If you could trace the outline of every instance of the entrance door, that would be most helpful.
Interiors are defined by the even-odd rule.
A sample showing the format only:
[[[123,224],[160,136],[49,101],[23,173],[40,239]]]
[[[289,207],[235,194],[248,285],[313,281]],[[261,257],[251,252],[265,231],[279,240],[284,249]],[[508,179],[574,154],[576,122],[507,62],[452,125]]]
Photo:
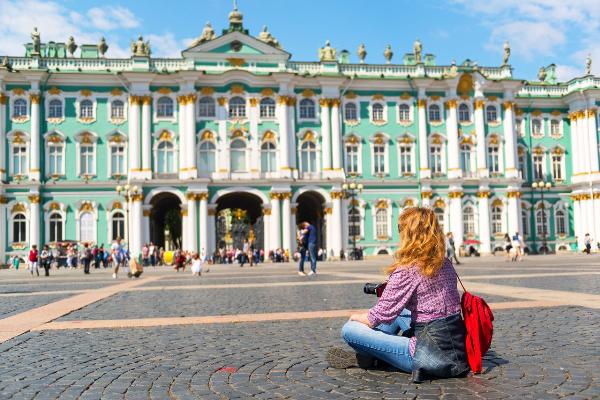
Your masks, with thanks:
[[[298,204],[296,218],[296,226],[302,222],[307,221],[317,229],[317,237],[318,235],[317,243],[319,248],[326,248],[327,244],[326,239],[326,227],[323,210],[323,207],[325,200],[319,193],[310,191],[302,194],[298,197],[297,202]]]
[[[264,243],[262,205],[262,200],[253,194],[243,193],[233,193],[222,196],[217,201],[216,232],[217,244],[217,248],[235,248],[242,249],[246,240],[256,248],[263,249]]]
[[[171,193],[166,192],[157,195],[151,200],[152,210],[150,220],[150,236],[151,240],[154,244],[167,250],[173,250],[182,246],[182,229],[181,202],[178,196]]]

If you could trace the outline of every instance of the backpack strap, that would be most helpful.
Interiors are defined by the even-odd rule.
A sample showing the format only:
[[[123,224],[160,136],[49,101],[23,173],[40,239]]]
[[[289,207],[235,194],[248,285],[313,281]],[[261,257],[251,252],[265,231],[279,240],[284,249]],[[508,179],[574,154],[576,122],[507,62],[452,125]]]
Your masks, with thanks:
[[[463,284],[454,267],[453,268],[453,269],[458,280],[460,284],[463,289],[464,292],[468,292],[467,291]]]

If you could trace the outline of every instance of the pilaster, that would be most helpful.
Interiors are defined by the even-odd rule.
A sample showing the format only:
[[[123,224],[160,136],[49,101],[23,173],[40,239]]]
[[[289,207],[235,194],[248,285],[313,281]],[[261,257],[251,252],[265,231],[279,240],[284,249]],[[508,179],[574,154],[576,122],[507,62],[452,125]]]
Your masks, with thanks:
[[[30,180],[39,181],[41,176],[40,165],[40,150],[41,152],[40,143],[41,139],[40,130],[40,104],[41,96],[39,92],[32,92],[30,95],[31,110],[30,123],[31,124],[30,131],[31,135],[30,148],[30,159],[29,176]]]
[[[457,103],[456,99],[451,99],[446,102],[447,113],[446,116],[447,142],[448,177],[448,178],[453,179],[458,178],[462,175],[459,164],[458,132]]]
[[[321,111],[320,109],[321,122],[322,148],[321,146],[322,164],[322,170],[324,175],[331,171],[331,148],[330,125],[331,125],[330,118],[330,113],[329,100],[324,98],[320,100]]]
[[[7,176],[7,168],[8,168],[5,143],[6,143],[6,110],[8,97],[4,93],[0,92],[0,143],[3,143],[0,146],[0,182],[5,181]],[[2,262],[3,258],[0,258],[0,262]],[[0,251],[3,251],[3,247]]]
[[[131,223],[130,230],[131,234],[130,247],[130,251],[131,257],[137,257],[141,251],[142,246],[143,230],[143,213],[142,208],[143,198],[144,198],[142,194],[135,194],[130,196],[131,204]]]
[[[28,196],[29,204],[30,208],[29,229],[29,246],[37,245],[38,249],[40,249],[41,242],[40,241],[40,235],[41,227],[43,224],[43,216],[40,212],[40,207],[41,197],[38,192],[31,192]]]
[[[485,128],[484,119],[484,111],[485,103],[483,98],[476,98],[474,101],[474,108],[475,128],[477,141],[476,148],[478,177],[485,178],[489,177],[489,171],[487,167],[486,150]]]
[[[511,237],[516,233],[522,234],[521,209],[520,200],[521,196],[521,192],[517,189],[512,189],[507,192],[507,211],[508,233]]]
[[[505,151],[505,176],[508,178],[518,178],[518,171],[516,163],[517,157],[517,142],[516,133],[514,128],[515,124],[514,109],[514,103],[511,101],[506,101],[503,103],[504,113],[504,129]]]
[[[462,200],[463,193],[462,188],[458,187],[453,187],[449,193],[448,192],[450,215],[449,213],[450,221],[450,229],[453,234],[455,245],[457,247],[461,246],[463,242],[464,230],[463,223]]]
[[[420,176],[422,179],[426,179],[431,178],[431,170],[429,166],[428,146],[427,135],[427,119],[426,98],[419,98],[418,103],[418,119],[419,137],[418,141],[419,147],[419,154]]]
[[[128,146],[129,152],[128,156],[129,168],[129,179],[137,179],[141,178],[141,172],[140,156],[141,152],[140,143],[140,105],[142,101],[142,97],[137,95],[131,94],[129,98],[128,129]]]
[[[489,200],[490,194],[489,188],[481,188],[477,194],[478,199],[479,223],[479,239],[481,243],[480,248],[481,253],[486,254],[491,253],[490,226],[490,219]]]
[[[273,192],[270,194],[271,202],[271,219],[270,226],[271,230],[270,235],[270,243],[272,247],[272,250],[274,250],[282,247],[281,235],[280,214],[281,207],[280,206],[280,194]]]
[[[152,97],[149,95],[145,95],[140,97],[142,105],[141,118],[141,133],[142,163],[140,175],[144,179],[152,179],[152,170],[151,161],[152,157],[151,146],[151,109]]]

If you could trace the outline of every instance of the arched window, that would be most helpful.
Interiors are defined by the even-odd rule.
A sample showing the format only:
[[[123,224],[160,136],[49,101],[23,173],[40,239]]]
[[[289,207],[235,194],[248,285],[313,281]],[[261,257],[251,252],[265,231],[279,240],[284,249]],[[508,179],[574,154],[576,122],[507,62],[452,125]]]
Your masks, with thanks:
[[[175,149],[173,143],[169,141],[161,141],[157,147],[157,173],[162,174],[171,173],[175,173]]]
[[[242,172],[246,171],[246,142],[240,139],[236,139],[231,142],[230,149],[231,164],[230,166],[231,172]]]
[[[467,143],[463,143],[460,147],[460,167],[463,173],[463,176],[468,177],[472,175],[473,168],[472,161],[473,151],[471,145]]]
[[[345,120],[349,121],[353,121],[358,119],[358,116],[357,107],[355,103],[347,103],[344,110],[345,114]]]
[[[26,222],[26,218],[24,214],[20,213],[13,216],[13,242],[18,243],[22,243],[27,242]]]
[[[474,209],[472,205],[466,205],[463,210],[463,223],[464,235],[471,236],[475,235],[475,220]]]
[[[519,148],[518,155],[518,165],[519,177],[522,179],[527,179],[527,171],[526,158],[527,156],[526,151],[521,148]]]
[[[51,176],[64,174],[63,165],[63,154],[64,146],[62,142],[54,143],[56,142],[49,142],[48,145],[48,174]]]
[[[87,100],[82,100],[80,103],[80,118],[93,118],[93,103],[91,100],[85,99]]]
[[[562,153],[552,153],[552,176],[555,181],[562,181],[564,178],[563,161],[563,157]]]
[[[84,212],[80,214],[80,241],[89,243],[95,241],[94,222],[94,215],[90,212]]]
[[[162,118],[169,118],[174,116],[174,104],[173,100],[169,97],[163,96],[158,99],[157,104],[157,109],[156,113],[157,117]]]
[[[113,100],[111,104],[111,119],[124,119],[124,102],[121,100]]]
[[[53,212],[49,218],[49,242],[60,242],[64,240],[63,235],[63,228],[64,222],[61,214],[57,212]]]
[[[492,105],[488,105],[486,108],[486,117],[488,122],[497,122],[498,120],[498,116],[497,109],[496,107]]]
[[[276,172],[276,149],[275,145],[271,142],[264,142],[261,147],[261,172]]]
[[[244,98],[238,96],[232,98],[229,102],[229,118],[242,118],[246,117],[246,102]]]
[[[532,128],[532,136],[536,137],[540,137],[543,136],[542,127],[542,121],[539,119],[533,119],[531,123]]]
[[[114,241],[118,238],[125,238],[125,217],[122,212],[118,211],[113,213],[112,218],[112,235],[111,240]]]
[[[429,106],[429,121],[432,122],[440,122],[441,120],[441,114],[439,105],[435,104],[433,104]]]
[[[387,208],[378,208],[375,215],[376,225],[376,235],[378,239],[388,239],[388,212]]]
[[[351,207],[348,212],[348,229],[349,229],[348,233],[350,238],[356,237],[361,238],[361,217],[359,209],[356,207]]]
[[[115,143],[110,146],[111,166],[111,176],[124,175],[126,171],[125,158],[125,145]]]
[[[403,122],[411,121],[410,120],[410,106],[406,104],[400,104],[398,107],[398,112],[399,120]]]
[[[412,143],[401,143],[398,148],[399,152],[399,163],[400,175],[413,175],[412,166],[412,151],[413,147]]]
[[[373,146],[373,170],[375,174],[386,174],[386,161],[385,157],[386,149],[386,143],[375,143]]]
[[[445,231],[444,223],[445,221],[444,210],[441,208],[435,208],[434,211],[434,213],[442,231]]]
[[[522,208],[521,212],[522,230],[523,236],[526,237],[529,235],[530,222],[529,211],[524,208]]]
[[[385,120],[384,117],[384,107],[383,105],[379,103],[375,103],[372,107],[372,120],[380,122]]]
[[[539,209],[541,210],[537,210],[535,214],[536,218],[536,229],[537,235],[545,237],[548,233],[547,213],[543,210]]]
[[[80,144],[80,175],[94,175],[95,172],[94,145],[90,143],[88,144]]]
[[[317,159],[316,146],[314,142],[309,141],[305,141],[301,147],[301,164],[302,172],[313,173],[317,171]]]
[[[275,118],[275,110],[276,108],[275,104],[275,100],[271,98],[263,98],[260,102],[260,117],[263,118]]]
[[[565,236],[567,233],[567,221],[565,212],[561,209],[556,211],[555,216],[556,233],[561,236]]]
[[[498,234],[502,233],[502,209],[500,206],[496,205],[492,206],[491,215],[491,228],[492,234]]]
[[[12,173],[15,175],[26,175],[28,172],[27,145],[24,143],[15,143],[12,147]]]
[[[522,118],[517,118],[515,121],[516,128],[517,132],[520,137],[524,137],[525,135],[525,126],[524,122]]]
[[[216,164],[216,160],[215,153],[216,149],[215,144],[211,141],[202,141],[199,147],[199,158],[200,156],[199,165],[199,170],[202,172],[215,172]]]
[[[550,122],[550,133],[552,137],[557,137],[561,136],[560,127],[560,121],[555,119],[552,119]]]
[[[357,174],[359,171],[359,147],[357,143],[350,143],[346,143],[345,149],[346,151],[346,172],[350,174]]]
[[[315,108],[315,104],[313,100],[309,99],[304,99],[300,101],[299,108],[299,118],[302,119],[314,119],[316,116]]]
[[[13,116],[16,117],[24,117],[28,115],[27,106],[27,101],[24,99],[16,99],[13,104]]]
[[[48,111],[48,117],[51,118],[63,118],[62,101],[58,99],[54,99],[49,102]]]
[[[215,101],[212,97],[204,96],[206,97],[202,97],[199,101],[199,116],[204,118],[215,117],[216,115],[216,108]]]
[[[430,147],[430,152],[429,156],[430,160],[430,166],[432,173],[438,175],[443,173],[442,156],[442,144],[432,144]]]
[[[542,153],[537,153],[533,154],[533,169],[534,180],[543,180],[544,178],[544,154]]]
[[[471,120],[469,107],[465,104],[463,103],[459,105],[458,110],[458,114],[459,122],[464,122],[462,123],[469,122]]]
[[[500,172],[499,146],[495,143],[490,143],[488,147],[488,169],[491,174],[499,174]]]

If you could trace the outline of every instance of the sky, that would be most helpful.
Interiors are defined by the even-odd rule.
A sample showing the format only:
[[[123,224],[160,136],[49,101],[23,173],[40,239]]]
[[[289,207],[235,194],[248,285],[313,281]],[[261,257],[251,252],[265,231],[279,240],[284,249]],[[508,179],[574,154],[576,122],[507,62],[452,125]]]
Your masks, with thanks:
[[[400,63],[404,53],[411,52],[415,39],[419,38],[423,45],[423,53],[435,54],[437,65],[449,65],[454,58],[459,63],[468,58],[484,66],[501,65],[504,41],[508,40],[511,47],[510,64],[514,67],[513,77],[525,79],[536,79],[538,68],[555,62],[560,81],[583,75],[586,56],[591,53],[593,73],[600,74],[600,0],[302,0],[238,0],[238,7],[244,16],[244,26],[256,37],[265,24],[295,61],[316,61],[318,49],[329,39],[338,52],[345,48],[351,52],[351,62],[357,62],[356,50],[364,42],[367,51],[366,63],[385,63],[383,53],[388,43],[395,54],[392,62]],[[30,41],[30,33],[35,25],[41,33],[42,41],[65,42],[71,34],[78,44],[96,44],[103,35],[109,46],[107,57],[130,57],[129,43],[140,34],[150,41],[154,57],[178,57],[191,41],[200,34],[206,22],[210,21],[218,34],[228,23],[227,17],[232,8],[232,0],[135,0],[123,1],[101,0],[0,0],[0,55],[23,56],[23,44]]]

